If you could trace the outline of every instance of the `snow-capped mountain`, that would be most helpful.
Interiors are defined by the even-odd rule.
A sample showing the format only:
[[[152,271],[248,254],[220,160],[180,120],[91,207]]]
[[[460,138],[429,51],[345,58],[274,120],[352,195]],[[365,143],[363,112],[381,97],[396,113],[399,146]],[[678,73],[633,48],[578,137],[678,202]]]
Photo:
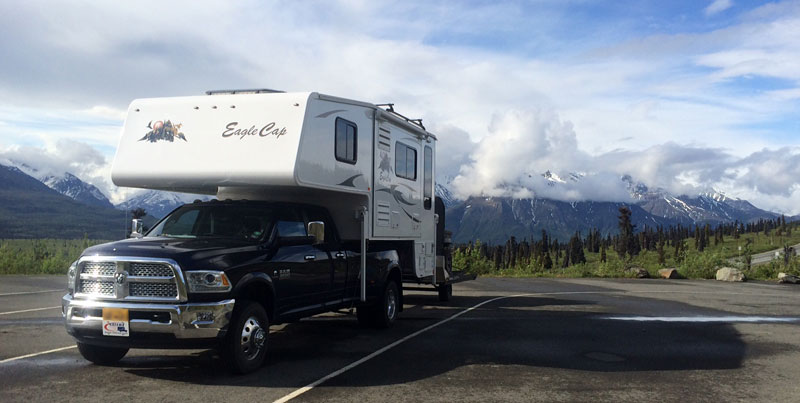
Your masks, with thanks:
[[[538,237],[543,229],[556,238],[565,239],[577,231],[583,232],[594,227],[604,233],[614,233],[617,229],[618,208],[628,206],[633,212],[632,218],[638,228],[681,224],[685,226],[710,224],[714,226],[724,222],[748,222],[760,219],[773,219],[780,215],[757,208],[745,200],[730,197],[721,192],[713,190],[693,196],[675,196],[663,189],[652,189],[642,183],[635,182],[627,175],[620,178],[626,185],[632,200],[625,202],[599,202],[591,201],[567,202],[544,198],[516,199],[505,197],[472,197],[465,201],[454,201],[449,186],[437,184],[437,197],[450,196],[446,222],[448,228],[454,232],[453,239],[457,242],[466,242],[478,239],[489,243],[504,242],[511,235],[518,237]],[[568,186],[580,181],[586,174],[572,173],[562,176],[547,170],[542,176],[549,187]]]
[[[13,161],[9,161],[10,165],[18,169],[22,172],[38,180],[50,188],[81,203],[92,206],[105,207],[114,207],[109,200],[97,187],[82,180],[69,172],[65,172],[56,174],[37,169],[26,164]]]
[[[116,206],[118,209],[133,210],[131,209],[141,208],[145,209],[148,214],[159,219],[179,206],[191,202],[198,199],[203,200],[209,200],[211,196],[152,190],[147,190],[136,194]]]
[[[730,222],[734,221],[747,222],[762,218],[766,219],[777,218],[778,214],[759,209],[745,200],[729,197],[722,192],[712,189],[694,196],[681,195],[676,197],[663,189],[650,189],[642,183],[634,183],[628,175],[621,177],[627,184],[632,197],[646,212],[659,216],[675,220],[685,225],[704,224],[708,223],[714,225],[724,222]]]

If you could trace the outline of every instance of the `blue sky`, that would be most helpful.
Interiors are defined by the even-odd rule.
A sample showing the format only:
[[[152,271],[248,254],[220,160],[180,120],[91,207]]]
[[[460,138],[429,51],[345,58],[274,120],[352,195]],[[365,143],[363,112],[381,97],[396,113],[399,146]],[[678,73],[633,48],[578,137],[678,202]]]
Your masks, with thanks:
[[[0,4],[0,145],[0,159],[36,163],[51,171],[68,170],[98,186],[117,202],[131,192],[111,185],[109,170],[127,104],[134,98],[202,94],[206,89],[266,87],[302,91],[315,91],[377,103],[394,102],[403,114],[424,119],[427,127],[440,136],[438,172],[452,181],[458,195],[543,196],[561,199],[625,200],[627,192],[617,178],[625,173],[653,187],[689,194],[715,189],[752,201],[760,207],[798,215],[800,207],[800,1],[757,2],[736,0],[698,1],[421,1],[389,2],[365,1],[297,2],[149,2],[29,2]],[[565,176],[574,171],[585,174],[584,185],[554,191],[528,179],[549,170]],[[500,185],[512,183],[515,191]]]

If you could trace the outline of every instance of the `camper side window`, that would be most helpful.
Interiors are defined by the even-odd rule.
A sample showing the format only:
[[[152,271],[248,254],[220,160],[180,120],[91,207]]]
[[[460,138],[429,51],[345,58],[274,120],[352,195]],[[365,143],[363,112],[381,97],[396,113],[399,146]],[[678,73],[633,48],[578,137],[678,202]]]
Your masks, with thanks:
[[[357,148],[357,128],[356,124],[347,120],[337,117],[335,125],[335,156],[336,160],[351,164],[356,164]]]
[[[411,180],[416,180],[417,176],[417,150],[397,141],[395,149],[395,173],[397,177],[399,177]]]

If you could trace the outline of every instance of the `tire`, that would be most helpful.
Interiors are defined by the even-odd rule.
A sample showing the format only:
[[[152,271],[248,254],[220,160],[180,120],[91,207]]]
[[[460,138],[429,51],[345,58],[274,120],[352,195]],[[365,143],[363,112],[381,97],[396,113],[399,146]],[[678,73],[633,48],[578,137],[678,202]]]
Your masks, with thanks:
[[[399,304],[401,300],[399,289],[397,282],[390,280],[385,287],[380,303],[378,304],[373,312],[373,324],[376,328],[383,329],[391,327],[396,319],[400,308]]]
[[[452,284],[448,284],[444,285],[440,285],[438,288],[438,295],[439,301],[444,302],[446,302],[450,300],[452,296]]]
[[[105,366],[114,364],[121,360],[126,355],[129,350],[128,348],[122,348],[99,346],[77,342],[77,346],[80,353],[85,359],[95,364]]]
[[[245,374],[255,371],[261,367],[265,361],[267,348],[267,341],[269,333],[269,320],[263,305],[253,301],[243,300],[240,307],[238,301],[234,311],[233,318],[220,351],[230,371],[237,374]]]

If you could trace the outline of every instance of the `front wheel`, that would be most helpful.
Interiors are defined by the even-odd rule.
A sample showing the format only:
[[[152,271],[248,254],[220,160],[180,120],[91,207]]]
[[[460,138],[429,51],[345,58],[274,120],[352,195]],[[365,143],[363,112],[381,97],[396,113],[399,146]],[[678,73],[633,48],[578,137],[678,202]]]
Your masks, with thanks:
[[[262,305],[253,301],[242,301],[242,305],[234,310],[233,318],[221,350],[224,358],[232,372],[242,374],[253,372],[262,366],[265,360],[267,348],[267,342],[269,331],[269,319]]]
[[[87,360],[98,365],[111,365],[116,363],[124,357],[130,349],[126,348],[121,348],[98,346],[78,342],[77,347],[81,355]]]

